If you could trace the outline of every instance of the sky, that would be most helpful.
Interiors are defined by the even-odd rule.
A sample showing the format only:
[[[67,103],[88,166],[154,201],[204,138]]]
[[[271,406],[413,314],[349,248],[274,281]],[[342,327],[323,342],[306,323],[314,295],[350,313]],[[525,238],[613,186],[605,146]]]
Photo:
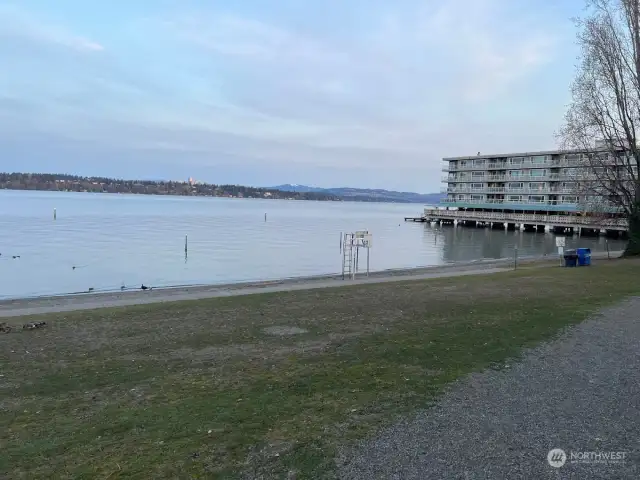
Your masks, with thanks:
[[[186,179],[260,186],[294,183],[324,187],[341,186],[434,192],[441,188],[443,157],[491,153],[544,150],[556,147],[555,133],[561,125],[576,64],[575,28],[571,18],[580,13],[584,0],[235,0],[119,0],[96,2],[81,0],[0,0],[0,171],[43,172],[150,179]]]

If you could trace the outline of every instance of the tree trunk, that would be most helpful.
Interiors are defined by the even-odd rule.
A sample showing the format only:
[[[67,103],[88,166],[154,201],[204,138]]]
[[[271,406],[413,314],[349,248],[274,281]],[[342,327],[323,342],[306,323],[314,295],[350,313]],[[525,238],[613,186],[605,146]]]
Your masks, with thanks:
[[[625,257],[631,257],[640,256],[640,202],[636,201],[633,209],[628,218],[629,226],[628,234],[629,238],[628,242],[623,255]]]

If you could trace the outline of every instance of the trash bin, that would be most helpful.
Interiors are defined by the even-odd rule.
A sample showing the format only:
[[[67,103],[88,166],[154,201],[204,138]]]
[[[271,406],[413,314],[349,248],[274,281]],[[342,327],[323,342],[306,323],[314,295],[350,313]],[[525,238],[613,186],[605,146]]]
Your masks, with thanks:
[[[576,267],[578,263],[578,256],[576,252],[576,250],[566,250],[563,256],[564,260],[564,266],[567,267]]]
[[[577,248],[576,252],[578,259],[578,266],[587,266],[591,265],[591,252],[590,248]]]

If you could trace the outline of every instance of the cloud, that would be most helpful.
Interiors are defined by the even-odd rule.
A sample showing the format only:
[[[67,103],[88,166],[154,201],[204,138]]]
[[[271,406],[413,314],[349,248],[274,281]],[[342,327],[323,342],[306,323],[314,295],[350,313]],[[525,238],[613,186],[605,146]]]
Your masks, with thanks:
[[[548,125],[555,99],[542,101],[533,94],[547,78],[560,83],[559,72],[548,70],[562,57],[558,45],[563,23],[544,1],[473,0],[399,0],[395,3],[372,0],[366,3],[331,0],[318,4],[274,3],[268,10],[258,11],[256,6],[191,8],[188,2],[178,2],[172,11],[154,4],[135,14],[124,4],[117,9],[121,18],[99,36],[110,48],[72,32],[80,30],[48,21],[35,9],[27,11],[0,7],[0,52],[13,76],[0,76],[0,103],[7,106],[0,114],[0,128],[41,134],[85,147],[89,159],[115,145],[148,159],[175,157],[175,163],[190,161],[197,167],[214,166],[224,161],[246,166],[290,165],[343,172],[359,169],[378,172],[381,181],[429,182],[436,189],[440,178],[440,158],[475,151],[537,149],[551,146],[555,124]],[[3,40],[29,48],[28,55],[15,55]],[[83,30],[100,31],[68,13]],[[291,178],[297,184],[306,180]]]
[[[0,40],[42,44],[57,46],[80,52],[100,52],[104,50],[104,46],[97,42],[74,34],[59,26],[36,18],[23,10],[9,5],[0,5]]]
[[[399,2],[397,11],[381,13],[371,21],[363,36],[344,38],[339,42],[332,38],[331,25],[333,18],[329,15],[323,36],[314,37],[285,27],[243,17],[202,13],[180,16],[164,23],[176,37],[236,62],[258,69],[269,69],[279,76],[280,81],[296,80],[299,85],[329,95],[353,94],[369,84],[388,89],[393,86],[416,88],[416,80],[447,90],[465,88],[469,90],[469,99],[488,100],[551,59],[557,39],[553,23],[536,22],[541,15],[511,11],[506,0],[449,0],[422,2]],[[457,73],[460,78],[452,83],[441,74]],[[426,92],[413,92],[421,96]]]
[[[334,16],[328,14],[326,20],[319,19],[313,34],[301,30],[283,20],[279,24],[225,13],[201,11],[178,15],[157,24],[163,37],[175,39],[185,49],[196,48],[214,73],[232,80],[220,87],[226,100],[247,115],[247,129],[256,115],[269,118],[271,127],[287,132],[292,121],[306,125],[307,138],[291,138],[315,146],[392,150],[415,153],[458,121],[462,115],[472,116],[499,97],[508,98],[512,91],[552,60],[556,40],[555,23],[539,22],[540,14],[512,11],[507,0],[448,1],[434,2],[401,1],[391,7],[366,15],[366,24],[352,35],[334,36]]]

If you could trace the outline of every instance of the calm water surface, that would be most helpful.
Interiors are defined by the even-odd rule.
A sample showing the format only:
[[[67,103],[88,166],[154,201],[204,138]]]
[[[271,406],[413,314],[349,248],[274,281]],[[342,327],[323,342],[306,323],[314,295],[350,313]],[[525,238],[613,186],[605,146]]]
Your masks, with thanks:
[[[154,287],[262,280],[317,274],[340,273],[340,232],[362,230],[372,231],[371,270],[379,270],[511,257],[517,244],[521,256],[552,254],[555,250],[554,235],[433,226],[403,222],[404,216],[420,216],[421,205],[235,199],[45,192],[0,191],[0,298],[7,298],[88,291],[119,290],[121,286],[136,288],[143,283]],[[586,246],[595,251],[606,251],[605,238],[567,239],[567,247]],[[609,240],[611,250],[622,249],[624,242]],[[188,258],[184,251],[185,234],[188,238]],[[57,211],[57,220],[53,220],[54,207]]]

